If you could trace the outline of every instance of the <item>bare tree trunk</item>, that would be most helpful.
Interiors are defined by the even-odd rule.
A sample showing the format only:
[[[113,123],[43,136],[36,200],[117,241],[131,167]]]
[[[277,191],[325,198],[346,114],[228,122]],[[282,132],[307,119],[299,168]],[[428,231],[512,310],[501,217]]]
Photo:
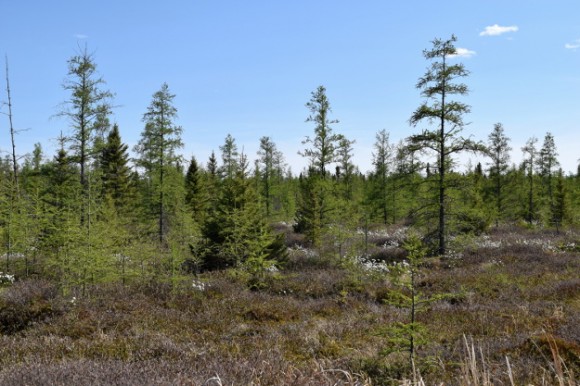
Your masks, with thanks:
[[[13,121],[11,95],[9,77],[8,56],[5,57],[6,77],[7,105],[8,107],[8,115],[10,130],[11,137],[12,155],[13,177],[14,188],[18,193],[18,168],[16,152],[15,139],[15,131],[13,125]]]
[[[446,158],[445,135],[445,83],[442,88],[441,101],[441,115],[440,132],[439,177],[439,227],[438,231],[439,243],[439,249],[438,251],[440,255],[445,255],[446,251],[445,228],[445,197],[446,193],[445,188],[445,168]],[[443,58],[443,67],[445,72],[445,58]]]

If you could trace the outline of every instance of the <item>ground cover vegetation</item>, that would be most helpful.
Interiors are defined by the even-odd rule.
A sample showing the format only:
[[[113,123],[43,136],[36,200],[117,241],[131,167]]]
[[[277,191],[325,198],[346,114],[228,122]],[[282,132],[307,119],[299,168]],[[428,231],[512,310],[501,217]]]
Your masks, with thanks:
[[[131,160],[119,126],[113,123],[114,96],[98,73],[95,58],[84,48],[69,60],[64,89],[71,94],[56,113],[70,124],[71,136],[61,134],[55,155],[45,155],[40,144],[22,159],[17,156],[7,68],[6,86],[11,153],[0,162],[0,384],[241,384],[272,385],[299,384],[344,385],[419,384],[482,385],[501,384],[574,385],[580,375],[580,173],[566,175],[559,167],[555,137],[546,132],[541,148],[534,136],[521,150],[525,158],[519,166],[510,162],[509,128],[496,123],[485,142],[463,137],[467,92],[468,72],[455,56],[455,36],[447,40],[436,39],[424,53],[429,69],[416,85],[425,101],[410,116],[410,136],[394,145],[387,130],[378,131],[372,157],[373,170],[363,175],[353,163],[353,141],[339,133],[325,86],[316,87],[306,104],[305,119],[313,125],[313,136],[304,138],[302,155],[309,160],[309,168],[294,175],[272,137],[262,137],[257,155],[244,154],[231,134],[206,162],[183,158],[176,97],[164,83],[144,110],[142,135]],[[453,156],[463,151],[478,152],[489,161],[460,169]]]

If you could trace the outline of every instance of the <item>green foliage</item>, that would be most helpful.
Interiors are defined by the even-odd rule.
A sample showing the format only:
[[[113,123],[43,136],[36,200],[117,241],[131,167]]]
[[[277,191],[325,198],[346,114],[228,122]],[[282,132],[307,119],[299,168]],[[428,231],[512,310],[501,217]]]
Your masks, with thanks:
[[[102,170],[102,197],[110,196],[114,204],[117,211],[127,214],[135,199],[134,187],[131,180],[129,164],[128,147],[126,144],[122,143],[118,125],[115,124],[109,134],[101,152],[100,166]]]
[[[505,175],[509,167],[510,156],[509,152],[513,149],[509,145],[510,139],[505,135],[503,127],[501,123],[496,123],[492,132],[488,138],[487,154],[491,159],[489,166],[489,173],[490,177],[493,181],[493,195],[495,199],[495,209],[496,227],[499,223],[500,218],[505,218],[504,209],[505,183]]]
[[[425,129],[422,133],[413,135],[408,138],[410,151],[431,151],[435,153],[437,166],[437,179],[435,179],[438,194],[435,202],[437,206],[439,253],[445,254],[447,214],[448,210],[447,175],[451,168],[453,155],[465,151],[484,151],[483,145],[460,136],[464,125],[463,116],[470,112],[470,107],[464,103],[449,99],[454,95],[463,96],[468,94],[468,88],[465,84],[454,82],[469,75],[463,64],[451,64],[447,61],[458,52],[455,46],[456,36],[446,40],[437,39],[432,42],[432,49],[423,51],[425,59],[431,61],[431,65],[423,77],[419,79],[416,87],[421,90],[421,94],[426,100],[413,114],[409,120],[413,127],[425,121],[436,126],[430,130]]]
[[[310,112],[306,122],[313,122],[315,126],[313,138],[308,137],[301,143],[306,144],[312,144],[312,147],[307,149],[300,153],[302,156],[309,158],[311,167],[322,176],[326,178],[327,169],[328,165],[336,161],[336,152],[340,142],[343,137],[333,132],[331,125],[337,123],[339,120],[330,120],[329,116],[331,112],[330,104],[326,95],[326,88],[321,85],[315,91],[311,93],[311,99],[306,105]]]
[[[205,240],[205,247],[202,253],[203,268],[209,270],[228,267],[237,267],[251,258],[258,262],[268,260],[283,260],[285,256],[284,247],[273,234],[265,219],[255,182],[248,175],[245,157],[237,153],[237,148],[234,138],[228,135],[225,144],[221,147],[224,164],[221,169],[223,177],[219,184],[219,197],[215,205],[215,209],[210,211],[202,226],[202,235]],[[196,249],[192,244],[192,251]]]
[[[258,151],[259,158],[256,168],[260,182],[260,192],[262,196],[262,201],[265,207],[266,217],[270,219],[274,212],[282,209],[283,203],[287,197],[284,193],[287,191],[283,187],[283,176],[285,165],[283,155],[277,148],[275,144],[270,137],[265,136],[260,139],[260,147]]]
[[[173,197],[167,192],[175,186],[167,182],[176,180],[171,178],[165,178],[175,173],[182,156],[177,154],[177,150],[184,146],[181,139],[182,129],[173,122],[177,117],[177,110],[173,105],[174,94],[169,91],[169,86],[165,82],[159,91],[154,93],[151,103],[143,117],[145,127],[140,140],[134,149],[139,155],[136,164],[144,169],[148,179],[149,196],[152,213],[155,213],[158,225],[157,232],[160,245],[165,243],[168,230],[167,215],[166,210]]]
[[[203,184],[203,173],[199,166],[195,157],[192,157],[189,164],[185,177],[185,202],[191,213],[192,217],[195,221],[202,222],[206,203],[207,205],[207,198],[203,196],[205,192]]]
[[[376,134],[373,155],[373,163],[374,169],[370,177],[370,188],[368,192],[368,202],[371,208],[372,217],[380,219],[383,224],[387,224],[395,221],[396,216],[395,205],[396,201],[394,198],[396,190],[394,184],[393,172],[392,167],[394,156],[394,148],[389,142],[389,134],[386,130],[382,130]]]
[[[311,244],[317,247],[321,245],[323,231],[328,223],[329,213],[332,209],[329,202],[330,196],[331,182],[312,170],[306,177],[301,177],[299,184],[299,193],[296,214],[296,223],[294,228],[296,232],[304,233]]]
[[[438,294],[427,296],[420,291],[418,281],[422,264],[427,252],[419,237],[415,234],[411,234],[405,241],[403,247],[407,253],[407,260],[390,268],[390,279],[394,288],[389,290],[384,301],[389,305],[406,310],[408,314],[408,321],[395,323],[384,328],[383,332],[386,336],[387,345],[381,353],[386,354],[403,351],[409,352],[409,365],[413,367],[417,348],[428,342],[427,331],[423,323],[417,321],[417,314],[424,311],[429,304],[443,299],[448,295]]]
[[[72,94],[58,115],[67,118],[70,122],[74,133],[71,138],[74,155],[71,159],[78,163],[82,196],[80,211],[80,221],[82,226],[87,221],[89,214],[89,176],[88,164],[95,154],[99,153],[99,146],[94,147],[95,135],[103,132],[107,129],[108,121],[108,116],[111,112],[110,101],[114,95],[109,91],[100,89],[105,83],[103,79],[98,76],[96,63],[86,47],[79,54],[72,57],[68,62],[68,77],[63,84],[63,88]]]

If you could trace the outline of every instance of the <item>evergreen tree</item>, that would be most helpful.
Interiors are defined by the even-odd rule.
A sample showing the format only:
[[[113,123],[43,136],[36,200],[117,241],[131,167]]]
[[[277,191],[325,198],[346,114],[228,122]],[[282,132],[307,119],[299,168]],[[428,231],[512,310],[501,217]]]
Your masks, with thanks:
[[[173,105],[174,94],[169,91],[169,86],[165,82],[159,91],[153,94],[152,101],[143,117],[145,127],[138,145],[134,148],[140,157],[137,161],[137,165],[145,169],[151,183],[156,182],[157,197],[154,201],[158,222],[158,241],[163,244],[167,229],[167,215],[166,211],[167,201],[166,193],[168,189],[165,183],[165,178],[170,169],[175,167],[181,157],[175,152],[183,146],[181,138],[182,128],[173,123],[177,116],[177,110]]]
[[[89,186],[87,165],[93,153],[92,143],[94,139],[95,131],[102,121],[111,111],[110,99],[114,96],[110,91],[100,89],[106,83],[97,73],[96,64],[93,57],[85,48],[79,54],[72,57],[68,62],[68,77],[63,84],[63,88],[71,93],[70,99],[66,101],[62,110],[58,115],[67,118],[70,122],[74,132],[72,138],[72,148],[75,153],[75,159],[79,166],[80,183],[82,188],[83,204],[80,212],[82,225],[87,220],[89,193]]]
[[[534,171],[536,167],[538,152],[536,146],[538,140],[536,137],[532,137],[526,143],[526,145],[521,149],[524,154],[524,159],[522,164],[523,168],[526,172],[528,183],[528,203],[525,218],[528,223],[532,223],[536,218],[536,209],[534,205],[535,201],[534,186]]]
[[[218,173],[218,168],[217,159],[213,150],[208,160],[207,169],[208,173],[216,177],[217,177]]]
[[[306,149],[299,154],[310,159],[311,166],[321,175],[325,178],[328,165],[336,161],[336,151],[339,142],[342,137],[338,134],[333,133],[332,124],[338,123],[338,120],[330,120],[328,116],[332,111],[326,94],[326,90],[324,86],[320,86],[313,92],[310,100],[306,105],[310,112],[306,122],[314,122],[315,126],[315,134],[314,138],[306,137],[302,144],[312,144],[312,148]]]
[[[219,198],[215,212],[212,216],[208,215],[202,229],[202,234],[206,241],[206,249],[203,255],[203,265],[205,269],[215,269],[238,266],[251,258],[263,259],[266,255],[268,260],[284,258],[284,247],[279,237],[275,237],[266,223],[262,213],[260,200],[253,181],[248,175],[248,163],[244,154],[238,154],[234,138],[228,135],[225,142],[224,146],[220,147],[224,164],[222,168],[224,179],[220,186]],[[228,178],[229,171],[236,172]]]
[[[306,177],[300,176],[299,181],[299,191],[296,214],[296,222],[294,226],[295,232],[305,233],[307,239],[313,246],[318,247],[321,245],[323,229],[328,217],[328,200],[326,199],[328,182],[318,173],[311,169]]]
[[[554,175],[559,165],[558,158],[557,160],[558,155],[553,135],[550,132],[546,133],[542,147],[539,152],[538,167],[540,176],[542,181],[543,191],[546,196],[547,204],[550,213],[554,213],[554,192],[553,185]]]
[[[389,220],[389,198],[388,179],[391,172],[391,165],[393,161],[393,148],[389,141],[389,133],[383,129],[375,135],[374,152],[372,153],[374,170],[372,176],[373,188],[372,195],[373,206],[377,209],[380,214],[381,221],[386,225]]]
[[[203,172],[195,159],[192,155],[185,177],[185,202],[191,213],[195,221],[203,221],[203,213],[205,208],[206,200],[204,196],[203,182],[202,178]]]
[[[310,159],[310,164],[307,177],[302,179],[299,190],[300,194],[296,216],[296,230],[305,233],[313,244],[318,246],[321,241],[322,229],[329,220],[329,215],[332,210],[330,197],[331,185],[327,179],[327,166],[337,161],[337,151],[340,142],[344,137],[333,132],[331,125],[337,123],[339,120],[330,120],[329,116],[331,112],[330,104],[326,95],[326,90],[324,86],[319,86],[316,91],[312,92],[310,101],[305,105],[311,113],[305,121],[315,123],[314,138],[307,137],[302,143],[313,145],[299,154]]]
[[[336,178],[343,186],[343,198],[351,201],[353,192],[352,191],[353,176],[356,168],[352,162],[353,156],[353,149],[352,145],[356,142],[353,140],[349,140],[345,137],[341,135],[336,150],[336,160],[338,164],[337,169]]]
[[[220,172],[223,179],[228,180],[232,180],[236,175],[239,169],[239,154],[238,150],[237,145],[234,138],[229,133],[225,139],[224,145],[220,146],[222,162],[222,166]]]
[[[556,183],[554,197],[554,201],[551,207],[551,222],[556,228],[558,232],[565,219],[568,214],[568,207],[567,198],[568,194],[562,169],[560,168],[557,174],[556,179]]]
[[[118,125],[115,124],[109,134],[102,150],[100,162],[102,170],[102,190],[103,196],[110,196],[118,213],[121,213],[128,208],[134,198],[133,189],[131,182],[131,172],[128,164],[129,158],[127,151],[128,146],[121,141]]]
[[[503,212],[503,190],[505,183],[505,175],[509,166],[511,148],[509,144],[510,139],[504,134],[504,129],[502,123],[496,123],[488,138],[488,146],[487,153],[491,160],[489,167],[490,178],[494,181],[494,192],[496,208],[496,226],[498,225],[499,219]]]
[[[453,82],[457,79],[465,77],[469,74],[462,64],[448,64],[449,58],[457,54],[457,50],[455,46],[456,36],[444,41],[439,39],[434,40],[432,49],[423,51],[424,58],[432,62],[431,66],[415,86],[421,90],[421,94],[426,100],[413,114],[410,119],[410,124],[415,127],[423,121],[436,124],[437,128],[432,130],[424,129],[421,134],[412,135],[408,140],[410,148],[414,150],[430,150],[436,152],[438,177],[437,183],[438,197],[437,201],[438,215],[438,238],[439,242],[438,251],[441,255],[446,253],[446,221],[448,195],[447,190],[448,185],[446,177],[452,163],[451,157],[455,154],[466,150],[477,151],[483,150],[482,146],[469,139],[459,136],[464,126],[463,116],[470,111],[470,107],[462,102],[449,100],[451,96],[456,95],[463,96],[468,94],[468,88],[465,84]]]
[[[278,150],[275,144],[270,137],[265,136],[260,139],[260,146],[257,153],[260,158],[258,160],[256,170],[259,170],[259,177],[261,184],[261,192],[265,206],[266,216],[268,219],[272,213],[272,204],[277,186],[280,184],[282,177],[284,166],[284,159],[281,151]]]

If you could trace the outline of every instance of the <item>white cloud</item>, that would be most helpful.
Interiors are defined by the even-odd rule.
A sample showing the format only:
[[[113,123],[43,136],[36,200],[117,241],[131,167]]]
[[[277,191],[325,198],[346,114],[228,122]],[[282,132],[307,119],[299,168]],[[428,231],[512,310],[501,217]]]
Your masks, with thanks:
[[[450,55],[447,56],[450,58],[457,58],[455,57],[464,58],[470,58],[475,55],[476,55],[476,52],[475,51],[464,48],[458,48],[460,47],[456,48],[456,54]]]
[[[74,34],[74,37],[79,40],[83,40],[88,39],[88,35],[82,34]]]
[[[576,49],[580,48],[580,39],[578,39],[571,43],[566,43],[565,46],[566,49],[576,50]]]
[[[516,32],[520,29],[516,26],[501,26],[497,24],[495,24],[491,26],[486,26],[484,30],[478,35],[483,36],[498,36],[505,33],[512,32]]]

